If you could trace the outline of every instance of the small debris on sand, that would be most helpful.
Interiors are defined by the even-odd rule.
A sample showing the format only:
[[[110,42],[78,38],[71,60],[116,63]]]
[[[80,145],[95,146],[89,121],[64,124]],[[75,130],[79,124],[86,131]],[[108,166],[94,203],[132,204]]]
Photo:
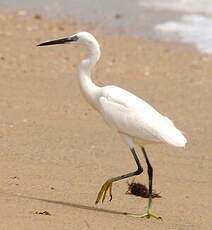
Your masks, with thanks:
[[[46,211],[35,211],[34,214],[41,215],[46,215],[51,216],[50,212]]]
[[[147,186],[140,183],[135,183],[134,181],[131,183],[128,182],[128,192],[127,190],[126,194],[129,194],[142,197],[145,198],[149,198],[149,189],[146,187]],[[152,198],[161,198],[160,193],[155,193],[153,190],[152,194]]]

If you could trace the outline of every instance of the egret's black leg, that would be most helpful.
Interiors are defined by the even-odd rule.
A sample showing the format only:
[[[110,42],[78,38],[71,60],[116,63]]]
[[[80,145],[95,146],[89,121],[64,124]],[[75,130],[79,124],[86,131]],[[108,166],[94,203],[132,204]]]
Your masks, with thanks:
[[[144,157],[146,161],[148,169],[149,185],[149,196],[148,205],[146,213],[141,215],[139,214],[127,214],[130,216],[140,218],[145,218],[143,217],[148,218],[153,217],[157,219],[162,219],[161,217],[154,214],[150,211],[151,206],[152,202],[152,185],[153,173],[153,169],[151,165],[147,156],[147,154],[144,148],[144,147],[141,146],[142,151],[144,155]]]
[[[153,173],[153,169],[151,165],[147,156],[147,155],[146,151],[144,147],[141,147],[143,154],[147,164],[147,168],[149,169],[147,169],[149,180],[149,200],[148,209],[150,209],[152,201],[152,189]]]
[[[97,204],[100,200],[103,202],[104,202],[107,192],[109,189],[110,199],[111,202],[112,198],[112,184],[113,182],[128,178],[133,176],[141,174],[143,171],[143,169],[141,165],[138,157],[136,153],[134,148],[133,148],[131,149],[130,149],[132,153],[135,160],[137,166],[137,170],[133,172],[128,173],[120,176],[108,179],[102,186],[99,192],[95,203]]]

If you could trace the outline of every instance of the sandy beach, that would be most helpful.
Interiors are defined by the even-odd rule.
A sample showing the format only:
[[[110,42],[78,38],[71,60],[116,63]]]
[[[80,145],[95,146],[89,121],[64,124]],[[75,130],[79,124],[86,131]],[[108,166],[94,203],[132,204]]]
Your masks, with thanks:
[[[180,45],[131,38],[124,35],[113,35],[103,31],[96,30],[94,26],[63,20],[50,19],[22,11],[16,12],[0,8],[0,176],[0,230],[21,230],[25,229],[36,230],[114,229],[153,230],[212,230],[212,204],[211,200],[212,178],[212,121],[211,117],[212,111],[212,56],[201,54],[191,47]],[[113,200],[98,205],[94,204],[98,190],[106,179],[131,171],[136,167],[129,151],[117,133],[112,130],[103,122],[101,117],[85,101],[80,92],[76,76],[78,63],[86,54],[86,50],[79,46],[35,47],[40,42],[73,34],[85,30],[93,33],[102,46],[102,58],[93,72],[93,80],[99,85],[113,84],[124,88],[143,98],[161,112],[171,118],[179,129],[183,131],[188,139],[187,149],[180,149],[165,145],[150,145],[146,148],[154,169],[154,190],[161,193],[162,198],[154,199],[152,210],[163,217],[163,222],[152,219],[138,219],[127,217],[124,212],[143,213],[147,204],[147,199],[125,194],[128,188],[126,179],[113,185]],[[136,182],[148,184],[146,166],[141,152],[140,159],[144,166],[144,174],[135,178]]]

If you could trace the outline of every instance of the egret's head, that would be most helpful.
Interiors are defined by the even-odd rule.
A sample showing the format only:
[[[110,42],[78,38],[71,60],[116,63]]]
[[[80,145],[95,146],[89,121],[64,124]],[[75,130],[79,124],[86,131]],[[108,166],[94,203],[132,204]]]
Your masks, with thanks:
[[[54,40],[52,40],[36,45],[39,46],[43,46],[52,45],[63,44],[76,43],[80,43],[85,44],[89,46],[93,46],[94,45],[98,46],[98,42],[97,41],[93,35],[87,32],[80,32],[71,36]]]
[[[100,57],[100,49],[99,45],[97,41],[93,35],[87,32],[80,32],[71,36],[54,40],[52,40],[42,43],[41,43],[36,46],[44,46],[61,44],[80,43],[85,44],[89,50],[90,52],[90,58],[85,60],[87,61],[82,63],[87,64],[96,64]]]

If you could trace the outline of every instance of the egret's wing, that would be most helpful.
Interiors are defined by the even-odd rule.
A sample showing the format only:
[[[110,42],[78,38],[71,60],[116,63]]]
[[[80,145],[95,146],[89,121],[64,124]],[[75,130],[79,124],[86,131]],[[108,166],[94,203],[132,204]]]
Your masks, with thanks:
[[[139,137],[144,140],[151,141],[156,141],[159,139],[150,131],[150,127],[148,127],[148,123],[147,123],[143,120],[141,118],[138,113],[134,110],[126,107],[121,104],[119,104],[116,102],[111,101],[104,97],[101,97],[100,100],[101,108],[101,112],[105,121],[112,127],[116,128],[118,131],[129,135],[133,137]]]
[[[174,125],[172,121],[158,112],[146,102],[132,94],[118,87],[111,86],[106,88],[102,97],[100,97],[101,112],[105,120],[110,126],[115,127],[119,131],[142,140],[150,141],[162,141],[177,146],[184,146],[186,142],[185,138],[182,134]]]

